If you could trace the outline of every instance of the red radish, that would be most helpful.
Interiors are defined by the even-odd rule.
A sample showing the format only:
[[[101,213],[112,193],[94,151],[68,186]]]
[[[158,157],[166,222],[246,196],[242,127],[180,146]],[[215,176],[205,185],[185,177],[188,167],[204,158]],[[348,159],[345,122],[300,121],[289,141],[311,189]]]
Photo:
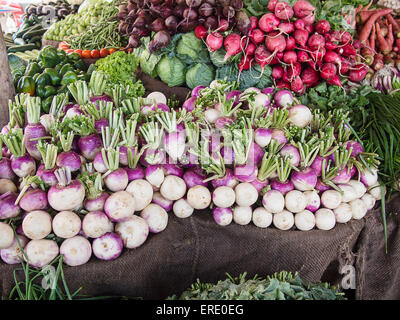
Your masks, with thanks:
[[[195,34],[197,38],[201,39],[205,39],[207,36],[207,30],[204,26],[200,25],[195,28]]]
[[[337,76],[339,75],[335,75],[332,79],[328,80],[327,81],[328,84],[332,85],[336,85],[340,87],[342,87],[342,85],[339,77]]]
[[[282,66],[281,65],[277,65],[272,68],[272,75],[271,73],[272,78],[277,79],[281,79],[283,76],[284,71]]]
[[[324,56],[323,59],[324,62],[329,63],[334,63],[338,65],[339,66],[339,70],[341,70],[342,66],[342,60],[340,56],[334,51],[330,50],[328,50]]]
[[[271,33],[267,35],[265,40],[265,44],[268,49],[269,50],[273,52],[273,56],[274,55],[277,53],[275,52],[282,52],[284,51],[286,47],[286,43],[284,35],[276,34],[276,32],[271,32]]]
[[[325,48],[328,50],[333,50],[337,49],[338,45],[333,42],[329,41],[326,41],[325,44]]]
[[[231,33],[226,37],[224,41],[224,45],[226,52],[226,54],[223,61],[225,62],[226,61],[232,56],[239,54],[243,48],[241,44],[241,39],[240,35],[235,33]]]
[[[272,12],[276,11],[275,10],[275,8],[278,2],[278,0],[270,0],[267,6],[268,10]]]
[[[249,70],[251,66],[251,62],[252,58],[250,56],[246,55],[244,56],[242,56],[241,60],[238,66],[239,66],[239,78],[240,76],[240,72],[243,70]]]
[[[298,29],[296,29],[293,35],[296,43],[303,47],[307,44],[307,39],[308,41],[309,34],[307,31]]]
[[[305,24],[303,20],[302,19],[298,19],[294,22],[294,26],[296,29],[303,30],[304,30],[305,26]]]
[[[256,48],[256,45],[252,43],[249,43],[245,49],[245,55],[249,56],[253,56],[255,52]]]
[[[296,45],[295,40],[292,36],[290,36],[286,38],[286,50],[292,50],[294,49]]]
[[[350,44],[347,44],[341,48],[342,50],[341,54],[346,57],[351,56],[355,56],[357,53],[355,48]]]
[[[335,64],[331,63],[326,63],[322,66],[320,74],[323,79],[327,80],[331,80],[337,73],[337,68]]]
[[[268,14],[264,14],[259,20],[258,24],[260,29],[265,32],[271,32],[280,24],[280,20],[272,13],[266,13]]]
[[[223,37],[220,33],[216,32],[209,33],[206,39],[206,43],[210,51],[213,52],[220,49],[222,46],[224,41]]]
[[[283,59],[284,52],[277,52],[273,58],[270,62],[271,63],[268,63],[272,65],[281,63],[282,57]]]
[[[274,12],[276,17],[281,20],[289,20],[293,17],[294,13],[293,9],[292,8],[287,2],[283,1],[280,1],[276,4]]]
[[[366,75],[368,70],[367,69],[364,65],[360,64],[354,66],[353,70],[350,70],[348,76],[350,81],[355,82],[359,82],[364,79]]]
[[[313,60],[317,63],[322,60],[326,52],[326,49],[323,47],[320,48],[316,50],[311,52],[310,55]]]
[[[311,14],[307,16],[302,18],[302,20],[303,20],[305,24],[305,28],[307,29],[307,27],[311,27],[313,31],[314,27],[313,25],[315,21],[315,15],[313,14]],[[312,32],[311,30],[310,32]]]
[[[329,32],[330,30],[330,23],[326,20],[319,20],[315,25],[315,31],[319,33],[320,34],[324,34]]]
[[[281,22],[278,27],[278,29],[282,32],[286,34],[290,34],[290,33],[294,32],[295,28],[294,29],[294,24],[291,22]]]
[[[339,74],[342,75],[346,74],[350,69],[350,66],[349,65],[344,58],[341,61],[341,65],[339,65]]]
[[[249,18],[250,20],[250,30],[253,30],[257,28],[258,26],[258,18],[254,16],[253,16]]]
[[[217,30],[223,32],[228,30],[229,28],[229,22],[227,20],[223,19],[221,19],[218,26]]]
[[[315,7],[311,5],[308,1],[302,0],[300,0],[295,3],[294,2],[293,9],[294,13],[297,18],[302,18],[312,14],[315,9]]]
[[[316,33],[310,36],[307,43],[309,48],[312,50],[317,50],[320,48],[324,47],[325,43],[325,38],[321,35]]]
[[[291,83],[291,87],[290,87],[292,91],[299,95],[304,94],[305,88],[303,82],[299,76],[298,75]]]
[[[303,84],[305,84],[307,86],[311,85],[317,82],[319,78],[319,73],[312,68],[311,67],[307,67],[302,71],[301,76],[302,81],[303,79]]]
[[[290,83],[283,81],[279,81],[276,83],[276,87],[279,89],[290,89]]]
[[[310,58],[307,52],[305,51],[300,51],[302,50],[298,51],[297,52],[297,60],[301,63],[310,61]]]
[[[282,79],[285,83],[286,82],[290,83],[293,79],[291,79],[288,75],[287,67],[286,69],[285,67],[283,74]]]
[[[262,70],[260,77],[263,73],[265,66],[269,64],[271,60],[272,59],[271,54],[266,48],[264,45],[261,45],[257,47],[257,48],[254,55],[256,61],[260,66]]]
[[[291,63],[297,62],[297,55],[295,51],[287,51],[284,53],[283,60],[284,62],[288,64],[293,64]]]
[[[357,50],[360,50],[362,47],[362,45],[360,41],[358,40],[353,40],[353,44],[352,42],[353,47]]]
[[[293,62],[288,68],[288,77],[291,79],[298,77],[301,73],[301,64],[297,62]]]
[[[341,44],[347,44],[351,42],[352,41],[352,37],[350,33],[346,31],[341,31],[340,34],[340,40],[339,40]]]
[[[264,36],[265,36],[264,32],[260,29],[256,28],[256,29],[251,30],[250,35],[249,35],[252,41],[256,44],[261,44],[264,40]]]

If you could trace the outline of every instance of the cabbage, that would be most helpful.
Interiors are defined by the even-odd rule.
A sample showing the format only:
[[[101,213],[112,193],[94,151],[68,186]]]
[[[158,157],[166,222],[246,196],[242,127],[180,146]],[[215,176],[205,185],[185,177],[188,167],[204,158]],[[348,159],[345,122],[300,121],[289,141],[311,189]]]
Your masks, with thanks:
[[[199,63],[188,69],[188,70],[186,74],[186,85],[191,89],[195,88],[197,86],[209,86],[209,85],[214,79],[215,74],[214,70],[212,66],[200,63]]]
[[[160,78],[163,82],[168,84],[169,87],[173,87],[182,85],[185,81],[185,65],[176,57],[164,56],[157,65],[157,73]]]
[[[195,36],[194,32],[190,32],[182,35],[176,47],[176,53],[179,59],[185,63],[190,64],[198,62],[208,62],[209,60],[208,55],[208,51],[203,43],[203,41]]]
[[[159,61],[160,61],[161,57],[155,53],[154,52],[151,56],[149,51],[145,48],[141,53],[139,57],[140,65],[141,70],[146,74],[147,74],[154,78],[157,76],[156,66]]]

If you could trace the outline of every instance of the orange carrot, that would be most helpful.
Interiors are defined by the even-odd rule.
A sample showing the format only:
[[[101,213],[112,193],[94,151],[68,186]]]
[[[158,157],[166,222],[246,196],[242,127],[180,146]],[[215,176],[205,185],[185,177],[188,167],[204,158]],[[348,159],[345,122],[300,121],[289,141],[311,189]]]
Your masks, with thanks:
[[[387,20],[388,18],[389,24],[390,22],[393,26],[393,29],[396,34],[400,32],[400,27],[396,20],[395,20],[391,14],[387,14],[389,15],[386,15]]]
[[[365,42],[368,38],[370,35],[372,28],[373,24],[377,21],[377,19],[383,16],[392,12],[394,10],[390,9],[382,9],[372,15],[365,24],[359,36],[359,39],[361,43],[365,43]]]
[[[389,44],[383,36],[381,32],[381,29],[379,23],[376,23],[377,38],[380,48],[381,52],[385,54],[390,52],[390,46]]]

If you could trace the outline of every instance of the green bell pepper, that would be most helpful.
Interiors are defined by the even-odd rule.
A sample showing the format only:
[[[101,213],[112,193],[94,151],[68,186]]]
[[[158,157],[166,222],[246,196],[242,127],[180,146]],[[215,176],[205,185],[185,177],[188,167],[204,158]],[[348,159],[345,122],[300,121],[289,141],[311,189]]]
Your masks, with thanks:
[[[45,90],[44,97],[47,98],[56,94],[57,94],[57,89],[54,87],[50,85],[46,85],[44,88],[44,89]]]
[[[90,81],[90,75],[88,74],[82,73],[84,74],[80,74],[77,76],[78,80],[82,80],[88,82]]]
[[[74,52],[70,52],[72,53],[67,54],[67,58],[71,61],[79,61],[81,60],[79,54]]]
[[[37,77],[35,82],[37,86],[41,86],[43,87],[51,84],[51,76],[46,73],[42,73]]]
[[[60,62],[67,61],[67,54],[62,50],[58,50],[57,54],[60,61]]]
[[[67,85],[74,82],[78,80],[78,78],[77,74],[73,71],[69,71],[64,74],[64,75],[61,82],[62,85]]]
[[[60,59],[58,55],[58,52],[56,48],[48,45],[43,48],[39,53],[38,58],[42,63],[45,68],[52,68],[56,66],[56,65],[60,63]]]
[[[50,96],[48,97],[44,100],[42,100],[41,106],[44,113],[49,113],[49,112],[53,98],[55,96]]]
[[[61,76],[59,74],[55,69],[51,68],[47,68],[44,70],[44,74],[46,74],[50,76],[51,80],[51,84],[54,86],[59,84],[61,80]]]
[[[75,71],[73,67],[68,63],[64,65],[59,72],[60,75],[63,76],[69,71]]]
[[[41,73],[41,69],[38,63],[34,62],[30,62],[32,63],[29,63],[25,71],[25,73],[24,75],[32,77],[36,74]]]
[[[38,73],[32,76],[32,77],[35,82],[35,84],[37,79],[41,74],[42,73]]]
[[[31,76],[24,76],[20,78],[17,84],[17,92],[20,93],[29,93],[32,97],[35,93],[35,83]]]
[[[41,99],[45,99],[45,86],[37,86],[36,89],[36,95],[40,97]]]
[[[84,61],[82,60],[77,61],[74,65],[74,68],[82,71],[86,71],[87,69],[87,67]]]

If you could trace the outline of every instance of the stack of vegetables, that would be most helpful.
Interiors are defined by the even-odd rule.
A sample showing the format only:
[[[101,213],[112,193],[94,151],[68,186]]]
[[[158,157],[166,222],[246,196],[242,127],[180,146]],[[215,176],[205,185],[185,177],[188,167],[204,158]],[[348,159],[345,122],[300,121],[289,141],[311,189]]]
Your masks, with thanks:
[[[31,17],[35,15],[39,17],[43,16],[47,19],[60,20],[64,19],[67,15],[75,13],[78,11],[79,6],[78,4],[72,5],[63,0],[59,0],[55,1],[50,1],[45,4],[29,4],[24,10],[27,17]]]
[[[118,22],[113,19],[118,11],[115,1],[102,0],[95,2],[81,10],[76,14],[70,14],[65,19],[58,22],[51,26],[48,31],[44,34],[44,39],[56,41],[66,41],[69,45],[62,49],[72,49],[77,53],[81,55],[85,58],[98,58],[109,54],[109,49],[119,49],[127,44],[127,39],[122,36],[118,33]],[[100,55],[100,49],[107,49],[107,54]],[[92,50],[97,50],[94,56],[90,55]]]
[[[40,97],[43,109],[48,113],[53,97],[59,93],[68,93],[67,85],[78,80],[89,80],[90,76],[87,72],[87,66],[76,53],[67,54],[63,51],[51,46],[46,46],[38,53],[38,58],[30,61],[27,66],[13,71],[13,79],[15,88],[17,93],[26,93]]]
[[[66,264],[74,266],[86,263],[93,253],[98,259],[109,260],[117,258],[122,253],[122,247],[135,248],[143,244],[151,233],[159,233],[167,227],[169,210],[181,219],[191,216],[195,210],[212,209],[212,216],[218,225],[225,226],[233,222],[242,225],[252,223],[264,229],[272,224],[282,230],[332,229],[336,224],[363,218],[383,192],[378,183],[375,154],[366,153],[352,135],[341,112],[324,115],[317,111],[313,113],[305,106],[298,104],[288,90],[250,88],[242,92],[235,89],[237,84],[224,81],[213,81],[209,87],[195,87],[191,96],[179,109],[173,108],[177,102],[167,101],[162,93],[152,92],[145,98],[128,96],[123,85],[113,89],[112,97],[104,95],[106,82],[101,72],[94,71],[89,82],[79,81],[69,84],[68,88],[76,103],[67,103],[67,94],[61,94],[54,97],[49,113],[42,113],[40,98],[20,94],[10,106],[10,123],[2,129],[1,140],[3,144],[0,172],[1,184],[0,217],[7,221],[0,223],[0,239],[1,257],[8,263],[17,263],[20,249],[10,224],[15,227],[29,263],[40,268],[62,253]]]

